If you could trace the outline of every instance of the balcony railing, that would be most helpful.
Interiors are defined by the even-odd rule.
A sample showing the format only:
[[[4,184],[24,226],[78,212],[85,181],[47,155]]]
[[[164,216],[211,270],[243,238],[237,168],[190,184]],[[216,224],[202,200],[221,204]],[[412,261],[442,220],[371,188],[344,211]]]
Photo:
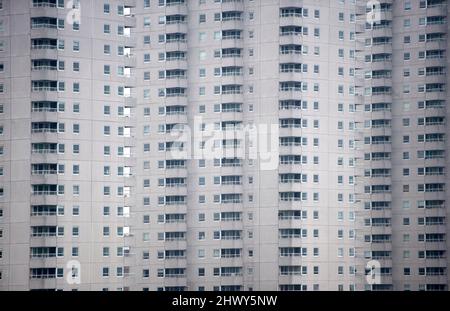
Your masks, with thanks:
[[[37,154],[56,154],[57,152],[57,150],[55,149],[34,149],[33,148],[32,153]]]
[[[53,175],[57,174],[57,170],[32,170],[32,175]]]
[[[55,92],[57,91],[57,87],[47,86],[33,86],[32,89],[33,92],[43,92],[47,91],[51,92]]]
[[[32,133],[57,133],[57,129],[55,128],[36,128],[31,130]]]
[[[35,8],[41,8],[46,7],[55,8],[57,7],[56,0],[52,1],[43,1],[33,0],[32,7]]]
[[[43,66],[34,66],[33,65],[32,70],[37,71],[45,70],[56,71],[57,69],[57,67],[55,66],[41,65]]]

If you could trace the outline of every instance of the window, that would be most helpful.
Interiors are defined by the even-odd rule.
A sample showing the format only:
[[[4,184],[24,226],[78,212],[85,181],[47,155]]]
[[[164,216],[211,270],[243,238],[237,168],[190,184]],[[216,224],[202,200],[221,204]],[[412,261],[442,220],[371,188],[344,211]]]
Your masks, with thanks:
[[[79,216],[80,214],[80,207],[76,205],[77,206],[73,206],[72,209],[72,216]]]
[[[78,237],[79,235],[79,227],[76,226],[72,228],[72,236],[74,237]]]
[[[143,223],[145,224],[149,224],[150,222],[150,216],[148,215],[144,215],[143,218]]]
[[[62,174],[61,175],[65,173],[65,165],[63,164],[58,164],[58,174]]]
[[[57,22],[57,28],[60,29],[64,29],[65,27],[65,20],[63,19],[58,19]]]
[[[80,104],[78,103],[73,103],[73,110],[72,108],[73,113],[80,113]]]
[[[102,276],[105,277],[109,277],[109,268],[107,267],[103,267],[102,270]]]
[[[58,61],[58,70],[60,71],[64,71],[64,70],[66,66],[65,67],[65,62],[63,60],[59,60],[61,61]]]
[[[150,27],[151,23],[151,21],[149,17],[144,17],[144,27]]]
[[[72,171],[73,175],[79,175],[80,173],[80,166],[76,164],[75,163],[72,167]]]
[[[204,277],[205,275],[205,268],[198,268],[198,276],[200,277]]]
[[[80,145],[78,144],[74,144],[73,147],[73,154],[79,154],[80,152]]]
[[[79,52],[80,50],[80,42],[78,41],[73,41],[73,52]]]
[[[63,81],[59,81],[58,84],[58,91],[60,92],[64,92],[65,90],[65,82]]]
[[[314,28],[314,36],[318,38],[320,37],[320,29],[318,28]]]
[[[80,193],[80,186],[78,185],[73,185],[72,189],[73,187],[73,195],[79,195]]]
[[[78,82],[74,82],[73,85],[73,92],[75,93],[79,93],[80,91],[80,84]]]
[[[404,10],[407,11],[411,10],[411,3],[410,1],[406,1],[404,4]]]

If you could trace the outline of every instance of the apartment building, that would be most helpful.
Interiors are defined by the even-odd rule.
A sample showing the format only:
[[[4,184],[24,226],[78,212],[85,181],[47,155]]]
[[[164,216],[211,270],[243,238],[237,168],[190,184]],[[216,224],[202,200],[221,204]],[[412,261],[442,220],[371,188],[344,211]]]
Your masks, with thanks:
[[[448,98],[447,88],[448,46],[448,1],[382,1],[380,8],[380,22],[367,29],[365,41],[364,70],[365,80],[364,99],[364,141],[365,149],[363,161],[363,208],[368,212],[364,219],[364,233],[359,236],[372,248],[366,251],[365,257],[378,260],[381,264],[382,282],[373,285],[373,289],[384,290],[448,290],[448,258],[447,254],[448,210],[446,206],[448,199],[446,169],[448,146],[447,139],[448,131],[446,102]]]
[[[82,271],[72,265],[74,280],[81,273],[81,283],[75,286],[81,290],[95,290],[107,286],[123,288],[129,270],[124,255],[128,250],[125,236],[129,227],[128,218],[131,197],[129,193],[133,183],[129,170],[133,165],[131,154],[131,100],[127,97],[130,87],[130,63],[126,55],[132,43],[127,33],[135,21],[126,15],[126,5],[118,2],[111,3],[109,9],[98,1],[82,1],[82,19],[78,20],[73,14],[80,2],[72,2],[73,8],[67,9],[68,1],[2,1],[1,17],[2,21],[2,102],[2,192],[1,243],[2,289],[17,290],[58,288],[74,288],[65,281],[69,260],[78,260]]]
[[[448,290],[446,179],[447,125],[446,88],[448,8],[446,0],[379,1],[339,0],[6,0],[0,1],[0,290],[135,290],[192,291]],[[263,151],[264,140],[271,148]]]

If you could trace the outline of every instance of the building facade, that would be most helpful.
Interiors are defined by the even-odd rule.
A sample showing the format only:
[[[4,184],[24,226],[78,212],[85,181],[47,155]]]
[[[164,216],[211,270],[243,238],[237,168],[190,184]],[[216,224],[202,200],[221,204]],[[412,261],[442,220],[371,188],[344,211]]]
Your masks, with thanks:
[[[448,60],[448,8],[447,1],[382,1],[380,8],[380,22],[367,29],[365,41],[364,72],[365,83],[364,96],[364,131],[363,180],[364,190],[361,195],[365,210],[370,213],[365,215],[363,232],[360,236],[366,245],[371,245],[365,256],[380,261],[382,281],[372,286],[376,290],[448,290],[447,254],[448,242],[447,174],[446,169],[448,146],[446,140],[448,129],[446,102],[448,98],[446,69]]]
[[[0,0],[0,290],[217,290],[278,290],[282,291],[343,290],[448,290],[446,181],[447,153],[447,50],[448,6],[445,0],[378,1],[340,0],[77,0]]]

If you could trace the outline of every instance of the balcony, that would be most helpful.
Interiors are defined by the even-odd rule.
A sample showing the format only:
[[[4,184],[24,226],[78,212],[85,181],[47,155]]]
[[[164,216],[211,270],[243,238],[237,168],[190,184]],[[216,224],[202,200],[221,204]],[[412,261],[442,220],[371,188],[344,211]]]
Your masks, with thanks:
[[[178,15],[166,15],[165,26],[165,32],[168,33],[187,33],[188,29],[187,24],[187,17],[186,15],[182,15],[176,14]]]
[[[41,143],[32,143],[31,149],[32,154],[44,154],[42,155],[51,154],[56,154],[57,152],[57,143],[49,143],[43,142]]]
[[[53,134],[58,132],[58,124],[55,122],[34,122],[32,123],[31,132],[33,134],[46,134],[51,133]]]
[[[56,8],[57,6],[57,0],[33,0],[32,3],[32,8]]]
[[[222,61],[228,60],[232,61],[230,60],[242,61],[243,57],[243,49],[241,48],[234,47],[230,47],[228,48],[223,48],[221,51],[221,55]]]
[[[166,59],[166,67],[165,65],[166,70],[175,70],[177,69],[182,70],[186,70],[188,69],[187,62],[184,58],[173,58],[169,59]]]
[[[222,37],[221,46],[225,49],[231,49],[233,48],[242,49],[244,45],[244,43],[241,37],[239,36],[228,36],[226,37]]]
[[[51,164],[44,163],[40,164],[32,164],[31,173],[34,176],[48,176],[46,175],[52,176],[58,174],[57,164]]]
[[[295,70],[280,70],[280,79],[285,80],[299,81],[304,79],[303,73],[301,71]],[[297,91],[301,92],[301,90],[294,90],[294,91],[298,92]],[[285,91],[291,91],[289,89]]]
[[[56,59],[57,57],[57,40],[55,39],[45,38],[39,38],[31,39],[31,58],[34,59]]]
[[[230,73],[231,74],[222,74],[222,76],[221,83],[229,85],[233,84],[242,85],[244,84],[244,79],[243,75],[239,75],[239,74],[234,75]],[[241,94],[241,92],[237,91],[235,92],[231,91],[227,91],[222,94],[226,95]]]
[[[178,69],[169,69],[171,70],[166,70],[165,81],[166,79],[166,88],[178,88],[187,89],[188,85],[187,78],[187,74],[186,70]]]
[[[57,60],[55,59],[33,59],[32,62],[32,70],[35,71],[55,71],[58,69],[57,64]]]
[[[58,72],[56,69],[52,69],[52,67],[41,66],[41,67],[32,68],[31,77],[34,80],[56,80],[58,77]],[[43,87],[34,87],[33,85],[32,90],[34,92],[56,92],[57,90],[56,88],[51,86],[49,87],[41,86]]]
[[[303,37],[301,33],[297,33],[297,32],[294,33],[288,32],[284,33],[280,33],[280,45],[302,45],[303,41]]]
[[[55,190],[33,190],[32,195],[35,196],[55,196],[57,195],[57,191]]]
[[[244,0],[222,0],[221,7],[223,12],[232,11],[244,11]]]
[[[243,67],[244,65],[244,59],[240,56],[239,55],[241,54],[235,54],[223,55],[222,53],[222,66],[225,67]]]
[[[57,81],[53,80],[33,80],[32,83],[32,89],[31,87],[32,92],[57,92],[58,90],[58,85]]]
[[[41,1],[37,0],[33,0],[31,5],[32,9],[31,8],[30,13],[31,17],[36,18],[44,17],[49,16],[47,17],[57,16],[57,8],[61,9],[61,7],[62,6],[57,6],[57,0],[45,0]],[[63,4],[62,8],[64,8]]]
[[[124,7],[129,9],[131,8],[135,8],[136,6],[136,0],[123,0],[123,3]]]
[[[57,172],[55,168],[55,170],[49,169],[34,169],[33,167],[32,172],[32,182],[35,183],[43,183],[41,184],[48,183],[56,183],[57,181]],[[40,191],[39,191],[35,193],[33,192],[34,195],[54,195],[53,191],[49,191],[48,190],[49,194],[44,193],[45,191],[41,193]]]
[[[57,27],[57,19],[52,17],[41,16],[39,12],[32,12],[35,10],[31,10],[32,14],[37,16],[31,18],[31,38],[41,38],[45,37],[56,38],[58,30]],[[49,13],[49,15],[54,16],[56,13]],[[43,10],[48,10],[47,8],[43,8]],[[54,10],[52,7],[50,10]]]
[[[51,119],[53,116],[58,110],[58,104],[57,102],[45,101],[38,101],[36,102],[32,102],[31,106],[31,111],[33,112],[32,117],[36,117],[35,116],[39,117],[52,116]],[[55,121],[56,123],[56,118],[55,116],[55,120],[49,120],[45,119],[41,121]]]
[[[432,4],[428,4],[426,7],[426,11],[428,16],[439,16],[445,14],[446,14],[448,5],[446,1],[445,1],[441,3]]]
[[[187,8],[187,4],[185,0],[167,0],[166,3],[165,9],[166,15],[187,15],[188,11]]]
[[[279,17],[280,17],[280,26],[284,27],[294,25],[299,26],[303,24],[303,10],[302,8],[297,6],[293,6],[287,7],[281,6]]]
[[[282,100],[289,100],[300,99],[303,97],[303,93],[299,83],[294,85],[289,85],[283,86],[285,85],[280,85],[279,92],[279,99]]]
[[[305,188],[304,187],[300,181],[292,181],[290,182],[280,182],[279,185],[279,191],[284,192],[298,192]]]
[[[165,191],[164,193],[169,196],[187,196],[188,194],[188,192],[186,184],[182,185],[182,184],[175,185],[177,184],[168,184],[170,185],[166,185]],[[173,178],[178,178],[176,177],[170,177]]]
[[[374,25],[373,29],[372,27],[372,32],[371,32],[373,37],[392,37],[392,28],[391,26],[383,25]]]
[[[187,40],[188,39],[170,39],[172,40],[167,40],[165,43],[165,49],[169,51],[185,51],[188,49]]]
[[[165,61],[168,62],[178,62],[187,61],[187,52],[183,50],[174,50],[166,52],[165,57]]]

